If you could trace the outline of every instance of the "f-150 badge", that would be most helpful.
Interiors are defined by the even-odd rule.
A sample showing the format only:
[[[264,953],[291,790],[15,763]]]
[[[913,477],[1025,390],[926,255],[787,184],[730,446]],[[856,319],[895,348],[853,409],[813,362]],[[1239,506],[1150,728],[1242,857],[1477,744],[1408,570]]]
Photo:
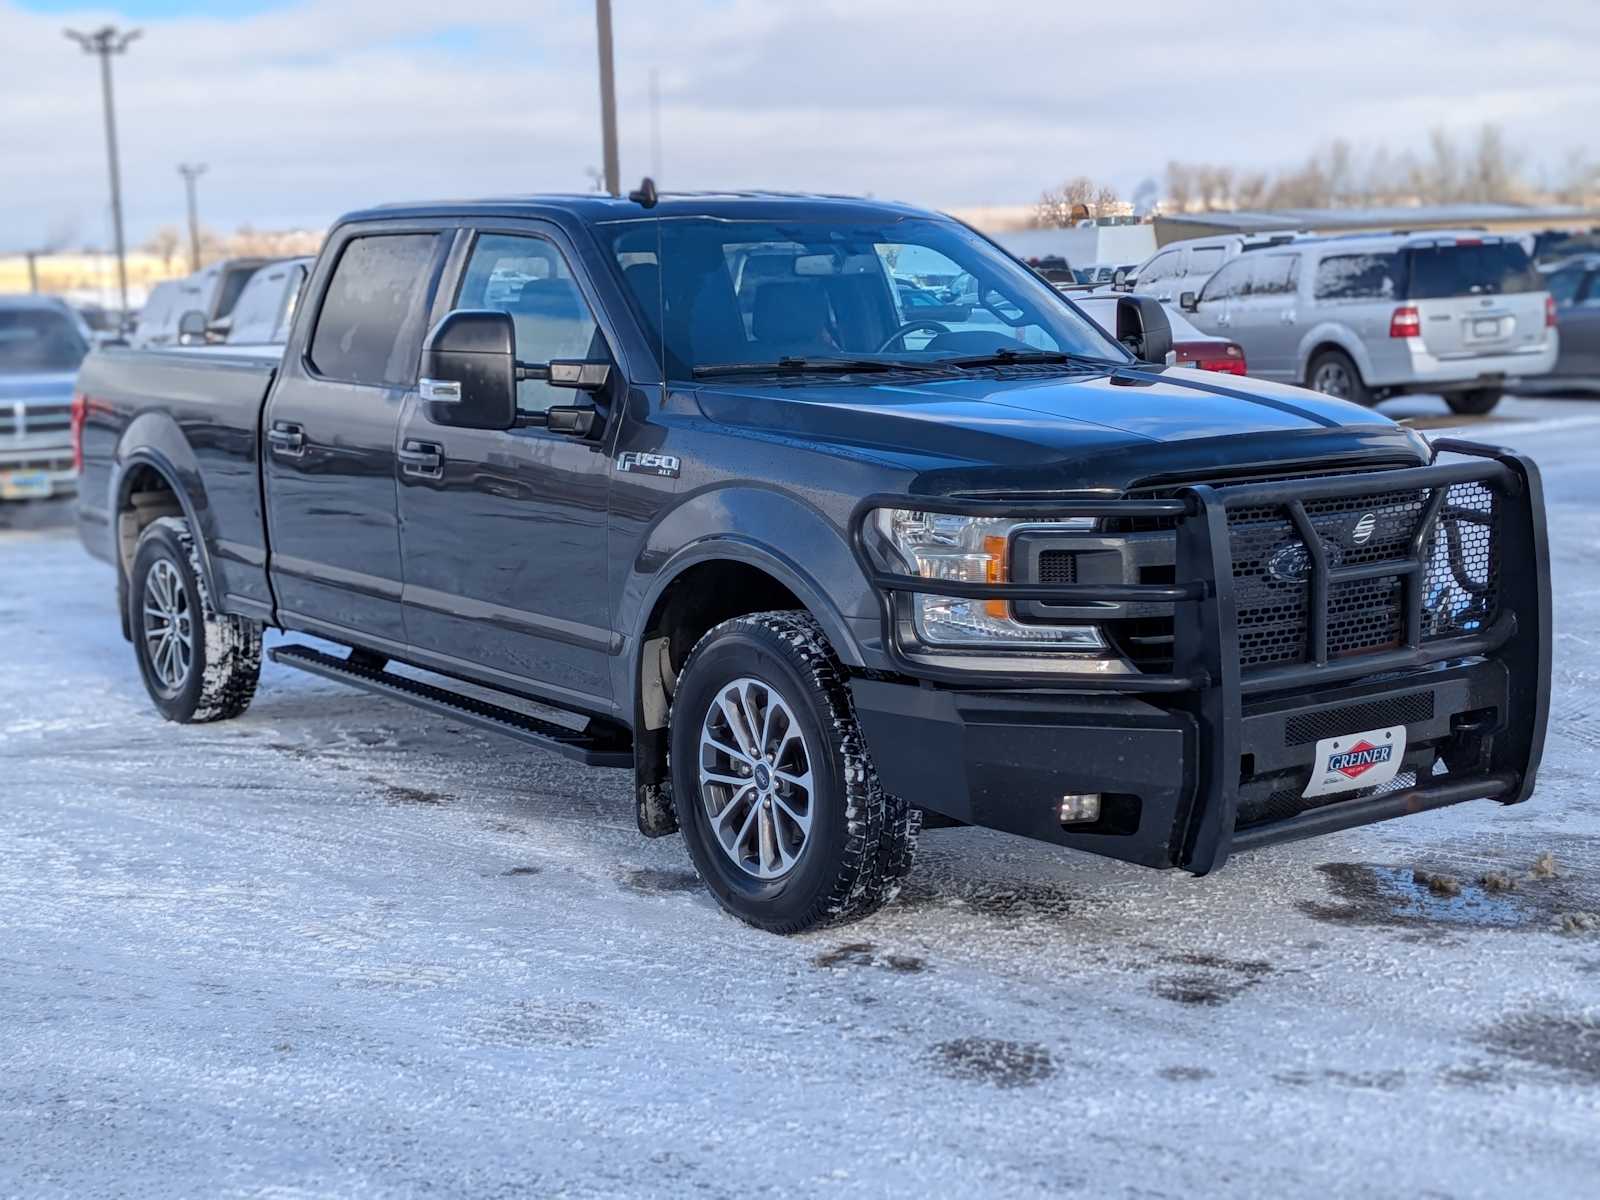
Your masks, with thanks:
[[[651,475],[660,477],[677,478],[680,474],[681,463],[677,456],[650,452],[628,451],[617,455],[616,466],[619,472]]]

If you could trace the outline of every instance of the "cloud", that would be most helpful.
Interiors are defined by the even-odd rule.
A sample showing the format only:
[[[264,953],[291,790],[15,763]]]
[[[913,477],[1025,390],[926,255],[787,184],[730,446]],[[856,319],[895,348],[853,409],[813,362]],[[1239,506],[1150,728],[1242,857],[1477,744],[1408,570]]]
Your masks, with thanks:
[[[1600,42],[1600,6],[1465,0],[1443,7],[1364,3],[1291,6],[1259,0],[1206,9],[1186,0],[1147,0],[1139,6],[937,0],[614,0],[623,173],[630,182],[649,166],[648,75],[660,77],[663,181],[672,188],[747,186],[861,192],[941,206],[1025,202],[1061,177],[1089,173],[1130,190],[1173,158],[1201,157],[1263,168],[1291,164],[1333,136],[1400,149],[1421,145],[1429,128],[1499,121],[1531,164],[1553,164],[1586,139],[1600,96],[1592,51]],[[215,227],[324,226],[341,211],[391,199],[585,189],[599,158],[593,8],[586,0],[463,0],[453,6],[415,0],[303,0],[226,17],[185,15],[143,21],[146,35],[115,67],[129,238],[183,218],[178,161],[206,161],[201,216]],[[104,150],[95,67],[60,32],[117,17],[104,10],[42,13],[0,0],[0,249],[31,245],[70,221],[90,240],[106,241]]]

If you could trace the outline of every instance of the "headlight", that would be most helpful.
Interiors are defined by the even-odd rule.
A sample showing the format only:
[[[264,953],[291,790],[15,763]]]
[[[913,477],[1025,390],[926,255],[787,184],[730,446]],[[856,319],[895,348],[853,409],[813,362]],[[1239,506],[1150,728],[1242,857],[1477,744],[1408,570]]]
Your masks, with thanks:
[[[979,583],[1003,583],[1009,580],[1008,555],[1012,534],[1021,526],[1038,527],[1042,522],[1000,518],[983,518],[901,509],[877,509],[872,520],[883,544],[901,561],[883,564],[891,569],[932,579]],[[940,647],[1047,647],[1079,651],[1103,651],[1106,645],[1096,625],[1027,624],[1014,619],[1010,602],[915,594],[913,598],[913,616],[919,641]],[[1088,532],[1094,528],[1094,518],[1074,518],[1048,522],[1051,530]]]

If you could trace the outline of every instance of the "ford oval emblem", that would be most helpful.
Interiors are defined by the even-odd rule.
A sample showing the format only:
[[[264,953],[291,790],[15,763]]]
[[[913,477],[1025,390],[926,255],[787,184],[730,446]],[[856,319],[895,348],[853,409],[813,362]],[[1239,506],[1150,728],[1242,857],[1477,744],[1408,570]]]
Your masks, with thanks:
[[[1361,516],[1352,529],[1352,540],[1357,546],[1366,544],[1372,537],[1376,529],[1376,518],[1374,513],[1368,512]]]
[[[1282,583],[1302,583],[1309,577],[1311,566],[1311,557],[1305,546],[1298,542],[1281,545],[1268,558],[1265,564],[1265,571],[1268,577]]]

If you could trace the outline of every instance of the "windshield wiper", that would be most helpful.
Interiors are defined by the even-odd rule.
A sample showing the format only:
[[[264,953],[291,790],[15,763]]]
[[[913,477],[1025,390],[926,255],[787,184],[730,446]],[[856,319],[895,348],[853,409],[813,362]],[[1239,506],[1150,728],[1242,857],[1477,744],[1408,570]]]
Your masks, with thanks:
[[[1004,366],[1022,364],[1063,364],[1082,365],[1103,370],[1111,370],[1126,367],[1131,364],[1073,352],[1015,349],[1002,347],[990,354],[940,359],[943,364],[964,368],[969,367]]]
[[[701,365],[694,367],[692,373],[697,378],[742,374],[771,373],[834,373],[839,374],[863,372],[885,373],[910,371],[915,372],[941,368],[945,363],[917,364],[888,360],[824,357],[783,356],[774,361]]]

